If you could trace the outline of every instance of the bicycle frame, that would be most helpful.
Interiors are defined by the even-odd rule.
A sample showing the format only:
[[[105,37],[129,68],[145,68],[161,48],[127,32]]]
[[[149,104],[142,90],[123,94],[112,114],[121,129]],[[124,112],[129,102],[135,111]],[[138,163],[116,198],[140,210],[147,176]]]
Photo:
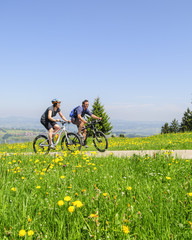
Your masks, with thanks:
[[[60,121],[62,124],[61,128],[59,128],[55,133],[54,131],[54,135],[59,134],[59,135],[55,143],[54,142],[55,147],[59,142],[62,134],[64,133],[68,142],[69,142],[68,136],[67,135],[67,131],[64,124],[67,122]],[[42,147],[48,146],[47,145],[47,141],[46,140],[44,141],[39,145]]]

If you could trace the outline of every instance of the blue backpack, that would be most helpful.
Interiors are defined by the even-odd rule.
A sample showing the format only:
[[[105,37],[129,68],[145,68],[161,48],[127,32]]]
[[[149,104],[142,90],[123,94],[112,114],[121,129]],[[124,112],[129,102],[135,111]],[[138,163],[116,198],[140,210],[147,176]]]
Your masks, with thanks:
[[[71,111],[70,115],[69,113],[69,117],[73,118],[72,117],[76,118],[77,116],[77,114],[76,109],[80,106],[76,107]]]

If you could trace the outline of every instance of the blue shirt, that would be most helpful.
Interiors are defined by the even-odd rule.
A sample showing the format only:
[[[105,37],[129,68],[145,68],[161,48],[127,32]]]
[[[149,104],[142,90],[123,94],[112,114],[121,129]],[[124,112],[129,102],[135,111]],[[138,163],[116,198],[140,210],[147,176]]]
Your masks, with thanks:
[[[75,113],[76,111],[75,117],[76,119],[79,113],[81,116],[82,117],[86,116],[84,115],[86,114],[90,116],[93,114],[87,109],[85,110],[84,111],[83,107],[79,106],[78,108],[77,106]]]

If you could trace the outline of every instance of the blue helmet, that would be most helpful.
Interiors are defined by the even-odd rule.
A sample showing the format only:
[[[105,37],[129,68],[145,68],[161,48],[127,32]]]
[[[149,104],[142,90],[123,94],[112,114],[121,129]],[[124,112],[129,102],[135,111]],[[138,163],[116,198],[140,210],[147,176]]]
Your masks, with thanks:
[[[61,100],[59,99],[54,99],[50,102],[52,102],[52,104],[59,103],[61,103]]]

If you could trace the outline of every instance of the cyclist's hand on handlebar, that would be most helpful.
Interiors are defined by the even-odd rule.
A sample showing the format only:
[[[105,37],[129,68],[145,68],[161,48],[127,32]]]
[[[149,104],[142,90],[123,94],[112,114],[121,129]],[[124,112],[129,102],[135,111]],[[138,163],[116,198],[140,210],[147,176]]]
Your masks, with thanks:
[[[68,120],[67,122],[68,124],[71,123],[71,120]]]
[[[56,119],[56,122],[60,122],[60,119]]]
[[[98,120],[102,120],[101,116],[100,118],[99,116]]]

